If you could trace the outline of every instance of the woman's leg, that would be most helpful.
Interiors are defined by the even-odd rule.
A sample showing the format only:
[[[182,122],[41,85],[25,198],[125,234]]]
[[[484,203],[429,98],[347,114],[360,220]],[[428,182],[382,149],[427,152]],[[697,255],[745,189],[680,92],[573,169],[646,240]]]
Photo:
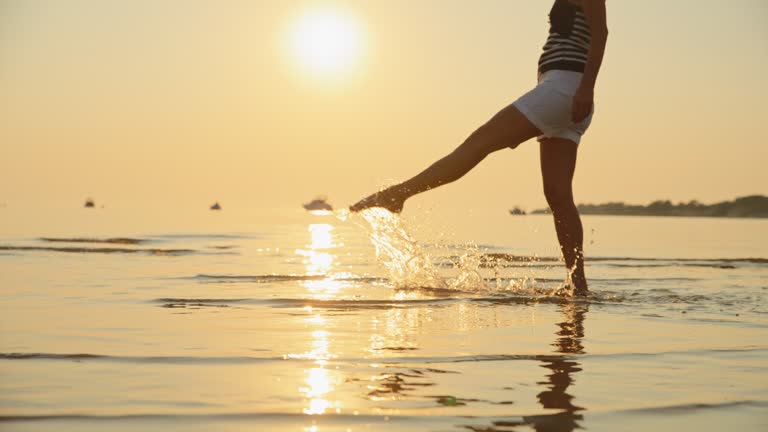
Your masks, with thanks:
[[[514,105],[509,105],[498,113],[486,123],[474,132],[457,148],[453,152],[439,160],[414,177],[402,183],[390,187],[367,197],[350,207],[351,211],[359,211],[371,207],[382,207],[394,212],[400,212],[406,199],[412,196],[457,180],[467,173],[488,155],[493,152],[509,147],[514,148],[523,142],[541,133]]]
[[[557,138],[541,140],[540,149],[541,166],[545,196],[554,217],[556,231],[566,265],[570,274],[570,278],[574,288],[574,295],[585,295],[588,291],[584,269],[583,246],[583,230],[579,214],[573,199],[572,183],[577,157],[577,144],[569,140]]]

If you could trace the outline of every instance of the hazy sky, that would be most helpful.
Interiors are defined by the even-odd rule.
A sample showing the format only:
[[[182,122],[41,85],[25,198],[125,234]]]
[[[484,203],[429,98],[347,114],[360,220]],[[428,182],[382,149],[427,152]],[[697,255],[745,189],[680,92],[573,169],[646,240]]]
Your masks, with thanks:
[[[344,205],[392,181],[407,178],[457,146],[472,130],[535,84],[537,59],[546,37],[549,0],[198,1],[182,0],[0,0],[0,204],[41,207],[79,205],[87,195],[113,207],[221,201],[239,207],[298,205],[318,194],[327,194],[335,205]],[[716,201],[753,193],[768,193],[768,137],[768,3],[764,0],[608,0],[609,42],[596,93],[596,114],[581,146],[575,184],[577,202],[626,201],[640,204],[655,199]],[[494,154],[463,180],[415,201],[421,205],[496,210],[517,206],[543,207],[537,145],[533,140],[516,149]],[[341,38],[353,38],[354,49],[334,71],[319,71],[305,64],[310,54],[294,47],[307,13],[319,10],[343,20]],[[328,44],[345,43],[334,33]]]

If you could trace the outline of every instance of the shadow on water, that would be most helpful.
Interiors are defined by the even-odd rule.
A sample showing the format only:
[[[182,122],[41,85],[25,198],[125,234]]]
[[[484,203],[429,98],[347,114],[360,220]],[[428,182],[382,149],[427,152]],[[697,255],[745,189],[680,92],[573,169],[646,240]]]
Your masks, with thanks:
[[[558,329],[555,334],[557,338],[553,344],[557,353],[569,355],[560,357],[543,358],[541,367],[550,370],[545,380],[536,383],[546,388],[536,396],[543,409],[561,411],[555,414],[523,416],[521,421],[496,421],[491,427],[465,426],[470,430],[476,432],[505,432],[514,431],[521,427],[531,428],[539,432],[570,432],[581,428],[579,421],[584,419],[580,413],[584,408],[574,404],[574,396],[567,392],[574,383],[574,375],[582,370],[579,363],[570,355],[586,354],[582,341],[585,332],[584,325],[585,317],[590,305],[578,303],[561,304],[559,309],[563,315],[564,321],[557,323]]]

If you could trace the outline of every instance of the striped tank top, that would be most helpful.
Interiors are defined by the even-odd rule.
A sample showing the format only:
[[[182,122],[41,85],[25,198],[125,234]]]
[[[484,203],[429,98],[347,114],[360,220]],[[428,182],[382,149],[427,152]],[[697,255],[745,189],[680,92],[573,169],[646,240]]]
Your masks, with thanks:
[[[591,36],[588,23],[581,7],[573,4],[566,0],[556,0],[549,14],[550,26],[549,35],[538,63],[539,74],[553,69],[583,72],[587,61],[587,56],[590,45]]]

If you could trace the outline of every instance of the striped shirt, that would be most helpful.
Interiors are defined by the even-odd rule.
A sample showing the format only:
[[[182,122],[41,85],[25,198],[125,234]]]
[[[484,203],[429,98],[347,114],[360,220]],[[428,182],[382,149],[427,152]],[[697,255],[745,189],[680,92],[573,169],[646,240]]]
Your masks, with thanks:
[[[538,63],[539,74],[553,69],[574,71],[583,73],[586,63],[590,45],[591,35],[587,21],[582,8],[571,3],[567,0],[556,0],[549,14],[550,22],[549,35]]]

